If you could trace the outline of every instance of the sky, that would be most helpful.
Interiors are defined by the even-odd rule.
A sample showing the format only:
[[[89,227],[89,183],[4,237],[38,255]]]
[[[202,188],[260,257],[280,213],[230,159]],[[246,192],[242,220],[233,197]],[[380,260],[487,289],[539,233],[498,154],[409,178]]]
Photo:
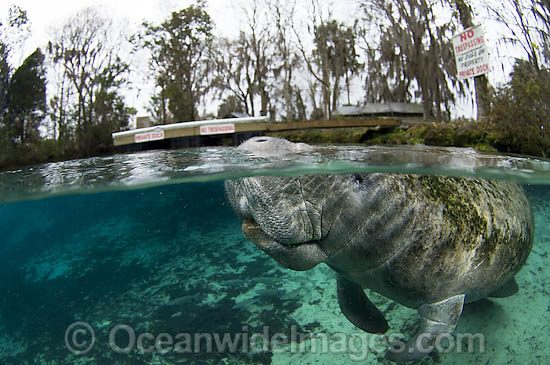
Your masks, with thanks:
[[[183,9],[195,2],[191,0],[151,0],[147,1],[133,0],[24,0],[13,1],[4,0],[0,5],[0,18],[6,19],[10,5],[15,4],[26,10],[31,24],[31,37],[26,40],[20,53],[17,53],[12,61],[17,66],[38,47],[45,47],[53,32],[53,28],[62,25],[82,8],[93,6],[125,28],[129,34],[136,33],[144,20],[154,23],[159,23],[167,18],[172,11]],[[216,25],[215,34],[229,38],[236,37],[243,23],[242,11],[236,6],[237,1],[221,0],[207,0],[207,10]],[[153,85],[151,81],[147,81],[147,66],[145,60],[143,66],[136,68],[142,70],[142,75],[134,75],[134,79],[131,87],[125,95],[129,105],[135,107],[138,111],[138,115],[147,115],[146,109]],[[341,0],[333,2],[336,19],[345,21],[348,14],[355,11],[357,2],[353,0]],[[475,111],[471,103],[463,99],[458,106],[458,114],[468,117],[475,117]],[[362,98],[362,88],[358,81],[354,88],[357,95],[355,102]],[[489,27],[487,37],[491,44],[491,38],[497,36],[491,34],[492,29]],[[207,111],[214,112],[217,110],[213,107]],[[320,0],[327,5],[329,1]],[[492,78],[500,76],[494,74]]]
[[[92,6],[124,28],[130,34],[137,32],[144,20],[157,24],[167,19],[171,12],[185,8],[196,2],[191,0],[152,0],[148,1],[134,0],[27,0],[11,1],[7,0],[0,3],[0,19],[6,19],[10,5],[16,4],[26,11],[31,24],[31,36],[23,44],[22,50],[14,53],[12,63],[16,67],[38,47],[44,48],[54,32],[54,28],[61,26],[81,9]],[[207,0],[207,10],[216,25],[214,34],[228,38],[236,38],[243,25],[243,14],[238,4],[249,0],[234,1],[222,0]],[[141,71],[133,74],[132,85],[125,95],[128,104],[137,109],[139,117],[148,114],[146,110],[154,84],[143,73],[148,72],[147,63],[145,59],[140,66],[133,68]],[[343,20],[347,12],[356,5],[356,0],[340,0],[335,7],[335,16]],[[216,112],[217,106],[213,105],[209,109],[199,112]],[[330,1],[321,0],[322,3],[329,4]]]
[[[62,24],[81,9],[92,6],[98,8],[110,17],[129,24],[130,30],[137,29],[143,20],[154,22],[159,22],[165,19],[172,11],[185,8],[194,3],[190,0],[153,0],[149,1],[129,0],[37,0],[25,0],[11,1],[7,0],[0,3],[0,16],[4,17],[8,14],[8,10],[11,5],[16,4],[26,11],[31,24],[31,37],[25,46],[33,50],[38,46],[47,42],[53,26]],[[208,11],[217,24],[225,23],[230,24],[235,11],[231,8],[231,1],[215,0],[208,0]],[[232,32],[232,27],[225,27],[224,31]]]
[[[123,27],[130,34],[137,32],[144,20],[154,23],[159,23],[166,19],[172,11],[183,9],[194,3],[190,0],[152,0],[148,1],[128,0],[23,0],[9,2],[9,0],[0,3],[0,18],[6,19],[10,5],[16,4],[26,11],[31,24],[31,35],[23,44],[22,50],[15,52],[12,63],[17,66],[38,47],[44,48],[51,38],[55,28],[61,26],[81,9],[88,7],[93,7],[97,9],[103,14],[114,20],[116,24]],[[235,25],[235,20],[238,16],[238,11],[232,6],[230,1],[218,0],[208,0],[208,11],[216,24],[221,26],[220,32],[229,37],[238,35],[238,29]],[[147,107],[153,86],[151,81],[144,75],[137,75],[133,78],[131,87],[125,94],[128,104],[138,110],[138,115],[147,115],[146,107]],[[147,64],[145,60],[138,68],[143,72],[147,71]]]

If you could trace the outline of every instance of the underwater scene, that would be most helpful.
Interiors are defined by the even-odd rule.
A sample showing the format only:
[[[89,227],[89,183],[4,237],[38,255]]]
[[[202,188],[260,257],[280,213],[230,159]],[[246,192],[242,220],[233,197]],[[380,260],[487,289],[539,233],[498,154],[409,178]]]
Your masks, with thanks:
[[[425,326],[435,331],[440,323],[458,320],[456,326],[428,344],[431,348],[413,361],[419,364],[550,364],[550,162],[540,159],[477,153],[470,149],[417,146],[380,147],[299,145],[296,149],[255,152],[241,148],[223,147],[152,151],[47,164],[0,173],[0,364],[393,364],[387,353],[396,343],[405,343]],[[463,236],[481,228],[471,207],[487,206],[493,221],[492,233],[524,242],[500,258],[490,258],[500,272],[520,271],[515,275],[516,291],[482,290],[502,278],[496,274],[485,281],[469,274],[484,265],[481,261],[464,268],[462,250],[485,251],[482,243],[453,244],[452,251],[457,258],[444,263],[458,276],[484,282],[476,287],[480,297],[457,308],[459,319],[449,315],[437,318],[406,305],[408,299],[392,300],[377,290],[365,289],[368,301],[345,285],[354,275],[324,257],[308,259],[319,254],[314,248],[295,245],[287,235],[279,240],[284,243],[274,249],[270,227],[281,221],[259,222],[262,209],[284,210],[279,201],[294,193],[291,182],[298,182],[301,193],[318,189],[328,179],[358,184],[362,198],[378,181],[407,181],[398,186],[412,200],[431,195],[461,207],[460,214],[450,211],[448,218],[467,228]],[[413,302],[433,290],[452,293],[458,282],[445,282],[446,268],[424,268],[431,275],[416,279],[423,291],[404,293]],[[428,214],[419,216],[404,210],[389,221],[377,223],[382,231],[408,213],[416,233],[443,231]],[[349,209],[341,191],[325,190],[314,199],[304,198],[307,209],[320,206],[319,199],[340,201],[338,210]],[[388,323],[384,333],[367,333],[356,325],[363,320],[371,324],[378,315]],[[257,203],[235,191],[265,189],[269,197]],[[352,212],[334,242],[354,240],[344,233],[362,213]],[[488,190],[486,195],[473,195],[467,207],[463,197],[475,190],[469,183],[473,178]],[[318,244],[327,233],[323,225],[311,228],[311,245]],[[398,200],[383,194],[373,209],[387,209]],[[426,264],[409,252],[403,271]],[[288,251],[299,251],[308,258],[297,262],[280,257]],[[367,318],[354,310],[359,302],[371,304]],[[408,187],[426,183],[430,187],[422,194]],[[510,199],[510,205],[494,209],[492,202]],[[398,249],[401,240],[390,234],[386,240]],[[347,261],[369,260],[350,253]],[[407,281],[404,277],[400,283],[393,282],[390,292]],[[328,211],[321,212],[325,220],[333,219]],[[430,250],[429,234],[423,249]],[[289,219],[287,225],[299,224]]]

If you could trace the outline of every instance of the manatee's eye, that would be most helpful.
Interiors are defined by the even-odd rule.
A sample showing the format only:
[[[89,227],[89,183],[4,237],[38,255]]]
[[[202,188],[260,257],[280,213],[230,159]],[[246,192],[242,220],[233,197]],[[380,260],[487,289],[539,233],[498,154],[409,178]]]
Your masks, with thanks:
[[[266,139],[257,139],[256,142],[265,142],[268,140]]]

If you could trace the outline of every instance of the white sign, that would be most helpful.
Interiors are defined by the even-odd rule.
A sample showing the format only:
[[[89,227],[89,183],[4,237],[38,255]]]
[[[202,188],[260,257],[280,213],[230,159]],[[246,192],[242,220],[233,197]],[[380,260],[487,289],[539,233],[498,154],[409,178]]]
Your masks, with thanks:
[[[135,143],[139,143],[158,140],[162,140],[165,138],[164,134],[164,130],[160,129],[157,129],[152,131],[141,133],[135,134],[134,138],[135,142]]]
[[[225,124],[216,124],[206,125],[200,126],[200,135],[226,134],[235,132],[235,125],[232,123],[227,123]]]
[[[489,57],[482,27],[479,25],[467,29],[453,37],[453,45],[457,67],[457,73],[459,80],[461,80],[483,74],[489,72]]]

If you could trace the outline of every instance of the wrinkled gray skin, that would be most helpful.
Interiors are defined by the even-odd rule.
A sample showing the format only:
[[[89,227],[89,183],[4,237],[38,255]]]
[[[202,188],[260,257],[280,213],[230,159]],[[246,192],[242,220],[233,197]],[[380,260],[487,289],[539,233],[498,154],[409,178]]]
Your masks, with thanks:
[[[345,175],[314,175],[295,177],[278,177],[274,176],[252,177],[226,181],[226,190],[229,201],[243,222],[242,230],[250,240],[285,267],[296,270],[308,270],[323,261],[338,273],[338,289],[339,303],[343,313],[355,325],[369,332],[382,333],[387,330],[387,323],[383,316],[367,298],[361,288],[369,288],[408,307],[418,309],[421,319],[420,331],[406,344],[399,344],[385,356],[392,361],[415,360],[429,353],[438,335],[453,332],[465,304],[488,296],[503,297],[516,293],[517,287],[513,278],[525,261],[531,249],[534,223],[530,206],[520,186],[515,183],[468,178],[425,176],[398,174],[349,174]],[[239,149],[260,156],[310,150],[310,146],[267,137],[256,137],[240,145]]]

